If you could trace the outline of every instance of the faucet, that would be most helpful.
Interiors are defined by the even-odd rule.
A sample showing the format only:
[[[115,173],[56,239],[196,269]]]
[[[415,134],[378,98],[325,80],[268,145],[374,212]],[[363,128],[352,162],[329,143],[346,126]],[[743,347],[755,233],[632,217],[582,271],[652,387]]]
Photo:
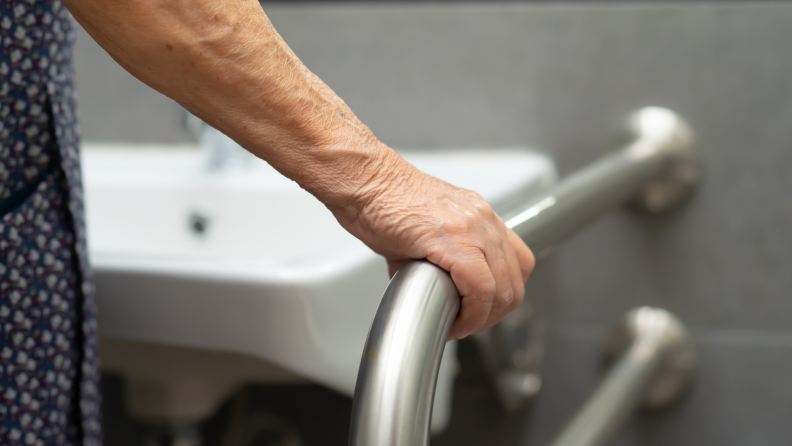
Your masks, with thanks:
[[[214,171],[220,170],[228,167],[235,166],[245,167],[250,165],[252,159],[256,157],[251,154],[230,138],[218,130],[212,127],[193,115],[188,113],[185,124],[187,131],[197,138],[201,147],[207,155],[207,170]]]
[[[208,155],[208,162],[207,166],[208,170],[219,170],[233,165],[244,167],[250,165],[250,160],[255,157],[230,138],[218,130],[208,125],[205,125],[200,138],[200,145]]]

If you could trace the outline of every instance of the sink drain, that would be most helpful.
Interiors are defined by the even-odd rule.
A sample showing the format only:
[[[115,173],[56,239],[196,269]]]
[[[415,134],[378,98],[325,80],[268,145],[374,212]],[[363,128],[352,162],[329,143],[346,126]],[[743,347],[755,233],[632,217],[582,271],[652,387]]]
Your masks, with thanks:
[[[209,218],[205,215],[199,212],[192,212],[189,217],[188,223],[190,231],[194,234],[198,236],[204,236],[208,229],[210,222]]]

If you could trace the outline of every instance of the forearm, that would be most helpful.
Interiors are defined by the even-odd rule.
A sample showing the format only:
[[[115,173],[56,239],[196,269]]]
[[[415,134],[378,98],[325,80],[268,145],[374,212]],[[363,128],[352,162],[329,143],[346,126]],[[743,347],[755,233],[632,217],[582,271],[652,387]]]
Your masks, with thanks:
[[[106,0],[64,0],[78,21],[115,60],[140,80],[176,101],[209,124],[219,129],[332,207],[342,206],[361,196],[391,170],[398,170],[403,163],[388,147],[378,141],[337,95],[301,63],[275,30],[256,0],[130,0],[113,2]]]

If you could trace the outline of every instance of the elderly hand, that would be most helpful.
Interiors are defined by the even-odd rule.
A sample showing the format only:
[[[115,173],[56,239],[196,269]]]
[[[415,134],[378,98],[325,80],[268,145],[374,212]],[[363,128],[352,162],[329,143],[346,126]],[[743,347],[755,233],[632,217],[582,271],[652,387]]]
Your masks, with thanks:
[[[520,304],[524,296],[524,284],[534,266],[534,256],[525,244],[500,218],[478,193],[456,187],[422,172],[391,152],[390,159],[379,172],[357,195],[357,200],[350,206],[331,208],[339,222],[350,232],[387,259],[391,276],[410,259],[426,259],[449,272],[462,297],[461,310],[451,329],[449,338],[460,339],[493,326]]]

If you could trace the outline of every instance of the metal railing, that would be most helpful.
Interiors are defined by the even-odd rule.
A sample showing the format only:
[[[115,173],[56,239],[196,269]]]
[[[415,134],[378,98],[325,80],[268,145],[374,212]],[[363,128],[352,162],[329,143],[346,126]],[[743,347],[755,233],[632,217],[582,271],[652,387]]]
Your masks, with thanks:
[[[662,407],[675,401],[686,388],[694,366],[694,350],[684,326],[675,316],[663,309],[647,307],[640,307],[629,312],[623,325],[616,330],[608,343],[608,352],[611,357],[621,355],[614,367],[592,396],[551,446],[603,446],[611,439],[640,403],[650,407]]]
[[[427,261],[414,261],[405,266],[394,276],[384,294],[366,341],[355,391],[350,436],[350,446],[424,446],[428,444],[432,403],[442,354],[451,325],[460,308],[460,297],[448,273]],[[693,147],[693,135],[684,121],[670,110],[651,107],[636,111],[630,118],[631,141],[624,147],[571,175],[506,219],[506,225],[514,230],[540,258],[557,243],[605,211],[630,201],[651,212],[659,212],[678,202],[695,184],[698,178],[698,159]]]

